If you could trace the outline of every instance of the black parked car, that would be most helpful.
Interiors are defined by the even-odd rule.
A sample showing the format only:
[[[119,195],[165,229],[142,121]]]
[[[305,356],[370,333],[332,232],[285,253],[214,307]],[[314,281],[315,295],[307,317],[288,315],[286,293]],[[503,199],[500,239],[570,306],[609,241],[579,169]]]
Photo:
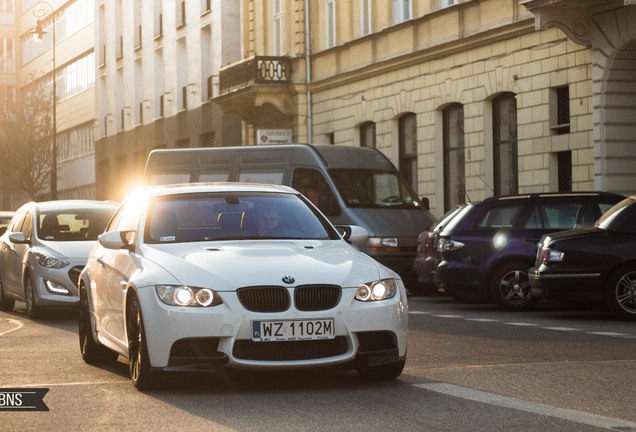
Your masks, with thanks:
[[[626,197],[617,194],[600,192],[572,192],[568,193],[546,193],[491,197],[479,203],[469,205],[456,217],[451,220],[438,236],[435,280],[446,292],[459,299],[494,300],[500,307],[511,310],[524,310],[533,307],[536,301],[528,281],[527,271],[535,262],[538,242],[544,234],[592,224],[607,210]]]
[[[543,236],[540,243],[535,267],[528,270],[533,296],[569,303],[576,303],[586,300],[605,302],[611,311],[618,316],[625,319],[636,320],[636,195],[622,201],[604,214],[593,227],[556,233]]]

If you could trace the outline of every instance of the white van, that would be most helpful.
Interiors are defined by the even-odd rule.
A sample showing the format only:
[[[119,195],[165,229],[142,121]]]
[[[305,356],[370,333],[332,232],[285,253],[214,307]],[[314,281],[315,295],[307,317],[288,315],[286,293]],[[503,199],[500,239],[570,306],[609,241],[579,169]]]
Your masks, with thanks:
[[[391,162],[380,152],[374,149],[329,145],[288,144],[278,145],[154,150],[149,154],[144,175],[145,184],[152,185],[193,182],[206,182],[233,181],[267,183],[291,186],[309,199],[336,225],[356,225],[365,228],[369,234],[366,247],[361,250],[400,274],[411,293],[419,293],[420,289],[416,274],[412,268],[416,252],[418,234],[434,223],[434,218],[428,209],[428,201],[422,203]]]

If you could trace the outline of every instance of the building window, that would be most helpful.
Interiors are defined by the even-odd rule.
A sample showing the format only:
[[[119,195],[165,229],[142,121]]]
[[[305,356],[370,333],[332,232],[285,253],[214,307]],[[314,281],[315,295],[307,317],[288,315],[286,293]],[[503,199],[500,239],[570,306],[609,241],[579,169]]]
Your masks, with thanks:
[[[571,151],[557,152],[557,157],[558,191],[560,192],[568,192],[572,191],[572,155]]]
[[[366,36],[372,32],[372,7],[371,0],[360,0],[360,30],[361,36]]]
[[[392,16],[393,24],[398,24],[412,19],[412,0],[392,0]]]
[[[554,134],[559,135],[570,133],[570,112],[569,105],[570,101],[569,90],[569,86],[566,85],[553,88],[551,92],[550,107],[551,129]]]
[[[360,127],[360,146],[368,148],[376,148],[376,126],[374,122],[365,122]]]
[[[444,181],[444,209],[447,211],[456,206],[465,202],[465,156],[464,133],[464,120],[463,105],[459,104],[452,104],[443,110],[443,147],[444,169],[443,173]]]
[[[325,22],[326,28],[326,48],[333,48],[336,44],[336,0],[326,0],[325,5],[326,18]]]
[[[277,56],[281,56],[283,52],[283,21],[282,0],[273,0],[273,55]]]
[[[71,129],[66,130],[57,134],[58,154],[58,161],[64,161],[78,158],[89,155],[94,153],[93,125],[90,122]]]
[[[493,130],[494,140],[493,144],[494,158],[494,191],[495,195],[499,195],[514,194],[518,193],[518,161],[517,138],[517,114],[516,95],[512,93],[504,93],[496,98],[493,102]]]
[[[445,8],[458,4],[458,0],[440,0],[440,8]]]
[[[415,191],[417,189],[418,178],[417,173],[417,123],[415,114],[407,114],[400,117],[399,122],[399,169],[402,175]]]

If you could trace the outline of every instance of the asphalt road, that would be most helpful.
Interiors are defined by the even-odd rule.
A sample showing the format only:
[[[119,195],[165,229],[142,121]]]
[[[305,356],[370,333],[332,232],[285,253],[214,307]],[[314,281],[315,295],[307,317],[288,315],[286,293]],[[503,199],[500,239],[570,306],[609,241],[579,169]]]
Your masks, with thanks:
[[[96,430],[317,431],[591,431],[601,430],[636,431],[636,323],[618,321],[602,309],[572,310],[543,306],[530,313],[506,313],[490,305],[460,304],[443,297],[410,298],[408,361],[403,376],[392,382],[364,382],[354,372],[336,371],[245,373],[166,376],[159,389],[141,393],[129,383],[127,364],[121,357],[117,363],[98,367],[85,364],[80,357],[76,328],[77,314],[68,311],[51,313],[39,321],[29,321],[20,302],[12,312],[0,312],[0,388],[49,389],[44,399],[49,412],[12,412],[0,410],[0,431]]]

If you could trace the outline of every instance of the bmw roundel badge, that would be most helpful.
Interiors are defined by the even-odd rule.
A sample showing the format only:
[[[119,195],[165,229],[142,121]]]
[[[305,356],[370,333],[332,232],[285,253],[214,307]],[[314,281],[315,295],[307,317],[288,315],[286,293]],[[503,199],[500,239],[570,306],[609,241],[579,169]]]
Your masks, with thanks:
[[[291,276],[284,276],[282,279],[283,282],[287,284],[291,284],[295,282],[295,279]]]

